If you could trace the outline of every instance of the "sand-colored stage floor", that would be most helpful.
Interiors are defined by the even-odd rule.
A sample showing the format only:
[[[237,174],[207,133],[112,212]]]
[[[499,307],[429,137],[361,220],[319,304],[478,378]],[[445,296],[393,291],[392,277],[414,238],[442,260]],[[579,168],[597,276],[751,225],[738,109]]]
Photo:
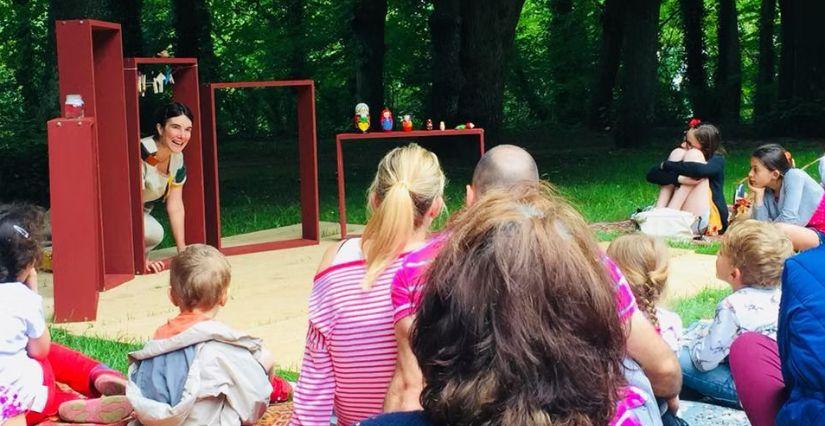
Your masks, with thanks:
[[[273,353],[282,368],[299,370],[307,326],[307,302],[315,272],[324,251],[339,240],[337,224],[322,223],[322,236],[326,235],[319,245],[292,249],[235,256],[229,258],[232,268],[231,298],[225,308],[220,311],[217,318],[237,328],[262,338]],[[157,327],[176,314],[176,310],[168,300],[168,271],[159,274],[140,276],[129,282],[100,294],[97,321],[57,325],[75,334],[96,336],[108,339],[146,341]],[[723,287],[727,285],[715,278],[715,256],[701,255],[689,250],[671,249],[672,256],[669,288],[664,296],[666,303],[680,297],[690,296],[705,287]],[[53,309],[51,275],[43,273],[39,278],[48,313]],[[272,236],[290,235],[297,232],[296,226],[265,232]],[[239,243],[245,238],[259,239],[263,237],[260,232],[232,238]],[[350,232],[359,232],[361,227],[351,224]]]

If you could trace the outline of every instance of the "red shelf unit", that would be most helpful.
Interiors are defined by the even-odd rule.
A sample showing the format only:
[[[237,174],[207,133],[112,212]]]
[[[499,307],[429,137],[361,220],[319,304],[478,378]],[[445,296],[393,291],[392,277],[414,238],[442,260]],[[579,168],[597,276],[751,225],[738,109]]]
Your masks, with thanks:
[[[319,210],[316,125],[315,120],[314,81],[308,80],[291,80],[286,81],[232,82],[211,83],[202,87],[201,92],[202,108],[205,112],[203,117],[204,141],[204,166],[206,173],[204,177],[204,184],[206,191],[206,227],[208,244],[215,246],[228,255],[244,254],[272,250],[291,248],[318,244],[320,232],[319,227]],[[299,157],[300,197],[302,234],[301,238],[227,247],[223,247],[221,243],[218,162],[218,146],[216,124],[215,91],[222,89],[245,88],[261,88],[274,87],[293,88],[297,95],[297,114]]]
[[[60,105],[68,94],[80,94],[85,101],[85,120],[51,120],[48,125],[52,221],[53,225],[53,252],[55,268],[55,320],[59,322],[92,319],[96,316],[97,292],[114,287],[133,278],[132,223],[129,195],[124,189],[129,180],[124,92],[122,46],[120,25],[92,20],[55,21]]]
[[[484,130],[480,128],[473,129],[451,130],[431,130],[397,131],[362,133],[342,133],[336,135],[337,184],[338,186],[339,220],[340,232],[342,239],[347,237],[347,226],[344,159],[343,150],[343,142],[349,141],[368,140],[384,140],[388,141],[402,139],[430,137],[442,138],[457,137],[474,137],[478,143],[479,156],[483,155],[485,151],[484,138]]]
[[[126,58],[122,69],[126,87],[125,93],[126,103],[130,186],[131,214],[133,218],[133,264],[135,272],[139,274],[145,273],[144,250],[143,206],[141,187],[141,165],[139,139],[141,138],[138,84],[138,69],[140,65],[168,65],[172,67],[175,84],[167,88],[173,92],[173,99],[186,105],[192,110],[194,118],[191,138],[183,153],[187,172],[187,181],[183,188],[183,198],[185,210],[185,238],[187,244],[206,243],[205,219],[204,166],[202,152],[201,119],[197,62],[196,58]]]

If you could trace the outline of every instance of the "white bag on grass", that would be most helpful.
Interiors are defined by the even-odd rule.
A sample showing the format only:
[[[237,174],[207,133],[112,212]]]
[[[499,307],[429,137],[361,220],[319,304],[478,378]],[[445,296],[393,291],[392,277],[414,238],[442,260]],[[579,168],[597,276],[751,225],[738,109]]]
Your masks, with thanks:
[[[631,218],[639,227],[642,232],[651,236],[660,237],[682,239],[693,239],[695,236],[695,223],[700,219],[689,212],[668,208],[654,208],[633,214]]]

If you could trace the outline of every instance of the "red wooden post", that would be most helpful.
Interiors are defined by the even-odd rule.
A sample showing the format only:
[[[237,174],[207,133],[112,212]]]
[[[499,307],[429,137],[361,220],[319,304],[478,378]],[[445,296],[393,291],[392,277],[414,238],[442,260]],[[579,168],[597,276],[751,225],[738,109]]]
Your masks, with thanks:
[[[61,108],[66,95],[75,93],[81,95],[85,102],[85,116],[95,118],[99,164],[95,164],[99,177],[101,207],[106,208],[102,217],[104,253],[96,259],[85,259],[81,262],[75,262],[72,267],[79,268],[87,267],[83,262],[104,261],[104,280],[99,283],[101,290],[111,288],[133,278],[132,221],[129,193],[125,189],[129,181],[129,173],[125,109],[122,48],[120,25],[92,20],[75,20],[71,21],[56,21],[56,40]],[[58,275],[63,271],[55,270]]]
[[[202,105],[204,113],[204,185],[206,192],[206,220],[208,241],[227,255],[244,254],[263,251],[283,249],[318,244],[320,235],[319,214],[317,156],[315,121],[314,92],[314,82],[310,80],[295,80],[291,81],[230,82],[212,83],[204,86],[201,93]],[[221,243],[219,192],[215,95],[216,89],[239,88],[259,88],[261,87],[291,87],[297,91],[297,107],[299,159],[300,195],[302,222],[302,237],[297,239],[252,244],[229,247],[223,247]]]
[[[101,223],[100,196],[97,170],[98,154],[94,119],[88,118],[77,120],[54,119],[47,123],[50,182],[50,191],[54,278],[55,322],[78,321],[96,318],[99,289],[104,280],[103,255],[103,231]]]
[[[480,128],[473,129],[453,130],[419,130],[407,132],[403,131],[399,131],[364,133],[343,133],[336,135],[337,184],[338,188],[339,206],[339,224],[342,239],[348,237],[347,230],[345,184],[344,162],[343,155],[343,142],[357,140],[391,140],[426,137],[455,137],[459,136],[476,137],[480,157],[485,153],[484,136],[484,130]]]

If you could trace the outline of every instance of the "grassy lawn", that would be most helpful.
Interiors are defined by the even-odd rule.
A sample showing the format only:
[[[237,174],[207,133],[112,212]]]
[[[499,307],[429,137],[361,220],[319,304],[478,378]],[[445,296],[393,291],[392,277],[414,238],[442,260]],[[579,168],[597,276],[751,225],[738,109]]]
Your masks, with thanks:
[[[650,166],[661,161],[672,145],[668,142],[660,143],[661,149],[644,148],[625,150],[618,150],[587,142],[530,144],[527,138],[513,143],[525,146],[536,158],[542,177],[554,183],[591,223],[624,220],[637,208],[649,205],[655,200],[658,188],[645,182],[644,175]],[[297,169],[297,153],[292,140],[230,141],[219,147],[222,235],[227,236],[294,224],[300,222]],[[345,147],[348,223],[365,223],[365,194],[379,160],[384,153],[397,144],[390,142],[354,142]],[[88,337],[72,336],[53,328],[54,340],[82,350],[120,370],[126,369],[126,353],[138,347],[136,343],[119,343]],[[337,196],[333,140],[319,139],[319,180],[321,221],[337,221]],[[449,181],[445,196],[449,211],[454,212],[462,206],[465,186],[470,180],[478,154],[468,150],[465,155],[440,156]],[[729,290],[706,289],[693,297],[676,301],[675,309],[686,325],[700,318],[712,318],[718,300],[729,294]],[[746,176],[749,168],[749,154],[759,142],[728,145],[726,169],[726,199],[731,200],[736,182]],[[791,145],[798,166],[805,164],[821,155],[821,145],[811,142],[795,142]],[[719,243],[703,245],[682,242],[669,242],[672,247],[692,249],[701,254],[717,254]],[[596,236],[604,242],[618,237],[616,232],[600,232]],[[165,222],[163,208],[156,208],[153,214]],[[816,167],[807,170],[815,179],[819,179]],[[295,380],[297,373],[285,371],[285,377]],[[168,232],[163,246],[171,245]]]

